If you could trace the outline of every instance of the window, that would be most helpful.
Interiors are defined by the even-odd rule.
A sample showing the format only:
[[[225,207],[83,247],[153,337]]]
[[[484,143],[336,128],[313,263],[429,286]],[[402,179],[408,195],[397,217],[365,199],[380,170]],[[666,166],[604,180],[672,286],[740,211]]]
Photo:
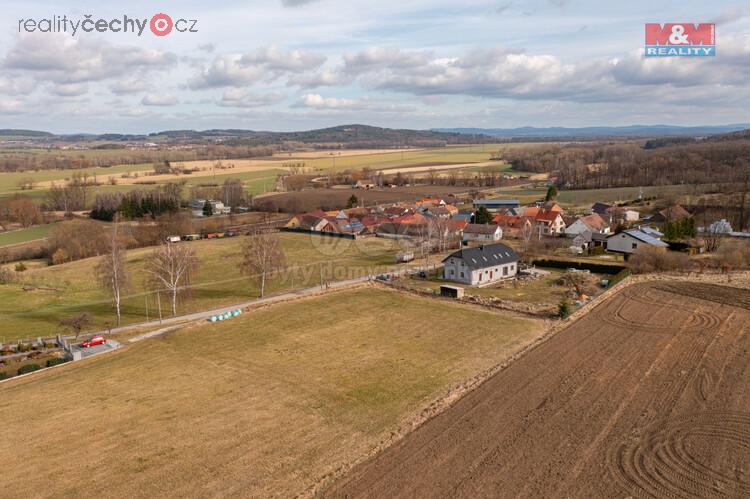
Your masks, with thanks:
[[[462,272],[464,271],[460,272],[460,277],[463,278],[464,278],[464,272]]]
[[[634,242],[633,244],[632,242],[632,249],[635,250],[638,248],[638,244]]]

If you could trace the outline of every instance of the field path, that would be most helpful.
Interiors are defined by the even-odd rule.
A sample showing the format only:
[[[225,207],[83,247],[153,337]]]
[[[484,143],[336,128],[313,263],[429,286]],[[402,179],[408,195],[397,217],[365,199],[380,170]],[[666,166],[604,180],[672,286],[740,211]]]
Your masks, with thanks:
[[[746,304],[750,291],[723,287],[672,282],[633,285],[598,305],[585,316],[521,358],[399,442],[353,470],[321,494],[327,497],[690,497],[748,497],[750,493],[750,334],[750,310],[732,304]]]

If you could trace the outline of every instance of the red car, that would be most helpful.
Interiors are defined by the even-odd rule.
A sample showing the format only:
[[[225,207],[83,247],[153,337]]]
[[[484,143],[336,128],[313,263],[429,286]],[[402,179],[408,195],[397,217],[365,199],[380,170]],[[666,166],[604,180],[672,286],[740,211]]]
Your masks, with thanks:
[[[81,346],[82,348],[86,348],[98,345],[104,344],[107,340],[102,336],[96,336],[86,341],[82,342]]]

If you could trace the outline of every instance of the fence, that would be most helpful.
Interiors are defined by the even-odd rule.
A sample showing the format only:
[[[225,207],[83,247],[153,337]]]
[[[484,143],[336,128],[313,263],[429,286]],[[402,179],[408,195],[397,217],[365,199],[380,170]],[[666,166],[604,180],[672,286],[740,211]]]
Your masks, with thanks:
[[[532,262],[535,266],[542,267],[546,267],[563,269],[574,268],[578,270],[588,270],[595,273],[615,275],[627,268],[622,265],[575,261],[571,260],[561,260],[539,259]]]

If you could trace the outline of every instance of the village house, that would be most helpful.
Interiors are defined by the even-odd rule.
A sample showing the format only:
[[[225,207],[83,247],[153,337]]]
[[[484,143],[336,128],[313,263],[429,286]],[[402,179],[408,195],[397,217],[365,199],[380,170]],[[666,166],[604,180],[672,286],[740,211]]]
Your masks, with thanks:
[[[487,242],[494,242],[502,239],[503,233],[502,229],[499,225],[481,224],[467,224],[463,230],[463,236],[462,238],[464,242],[474,241]]]
[[[600,214],[593,213],[593,214],[581,217],[576,220],[565,228],[565,234],[570,237],[574,237],[587,231],[594,233],[598,232],[599,233],[606,234],[610,233],[610,226]]]
[[[519,257],[513,249],[501,243],[496,243],[461,249],[453,253],[444,259],[444,278],[450,280],[470,285],[476,285],[480,286],[515,277],[518,270]]]
[[[556,211],[550,211],[537,214],[535,218],[534,228],[538,233],[543,235],[554,236],[562,234],[565,229],[565,223],[561,213]]]
[[[621,207],[613,207],[606,210],[606,215],[603,216],[604,219],[609,221],[610,225],[621,224],[630,224],[634,222],[638,222],[640,219],[640,214],[638,211]]]
[[[450,210],[443,206],[432,206],[425,211],[424,214],[430,217],[441,219],[447,219],[451,217],[451,213]]]
[[[615,205],[601,202],[597,202],[592,204],[591,209],[591,213],[597,214],[604,217],[610,209],[615,208]]]
[[[223,215],[231,213],[231,207],[225,206],[223,202],[217,200],[209,199],[208,202],[211,206],[213,215]],[[193,217],[202,217],[205,215],[203,211],[207,200],[198,198],[192,200],[190,206]]]
[[[664,223],[670,221],[680,220],[684,218],[688,218],[693,216],[684,208],[680,204],[668,207],[657,212],[646,220],[650,223]]]
[[[668,248],[668,245],[655,237],[639,229],[631,229],[607,237],[607,251],[626,254],[632,254],[640,248],[648,246],[665,249]]]

